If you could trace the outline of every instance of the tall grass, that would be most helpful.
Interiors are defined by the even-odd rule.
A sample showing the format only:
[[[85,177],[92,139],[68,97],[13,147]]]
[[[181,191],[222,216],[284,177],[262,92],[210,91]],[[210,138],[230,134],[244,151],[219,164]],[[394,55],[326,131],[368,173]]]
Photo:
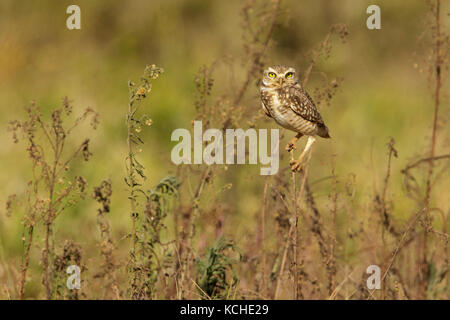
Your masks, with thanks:
[[[146,166],[144,155],[155,156],[152,138],[154,94],[164,79],[163,69],[154,65],[147,66],[138,82],[128,81],[128,105],[124,105],[125,123],[122,140],[125,164],[125,184],[115,185],[108,179],[92,184],[78,174],[80,160],[91,161],[90,138],[80,139],[73,133],[90,117],[92,126],[97,127],[98,114],[89,108],[77,118],[72,117],[73,107],[67,98],[47,116],[34,102],[26,109],[26,119],[9,122],[14,142],[24,141],[31,164],[30,177],[25,194],[11,195],[5,203],[8,219],[21,213],[22,229],[22,261],[17,266],[18,272],[8,271],[9,284],[0,295],[7,298],[84,299],[418,299],[432,298],[448,299],[450,287],[448,256],[449,220],[445,205],[435,196],[444,191],[438,176],[447,169],[450,155],[439,153],[442,136],[440,130],[443,88],[448,72],[449,40],[442,27],[441,2],[429,0],[429,56],[425,57],[434,99],[430,111],[431,134],[425,153],[415,158],[400,172],[396,170],[399,160],[410,156],[403,153],[393,137],[382,137],[387,141],[382,169],[363,176],[355,175],[342,156],[334,153],[332,138],[326,152],[309,154],[300,172],[291,172],[289,162],[293,155],[282,151],[278,175],[260,178],[250,166],[182,165],[155,181],[156,173]],[[276,43],[276,31],[288,11],[279,0],[269,3],[249,0],[244,3],[241,13],[243,46],[235,56],[224,56],[201,68],[193,79],[195,120],[202,120],[204,128],[265,128],[270,124],[261,111],[258,90],[262,70],[270,61],[269,54]],[[352,40],[346,24],[332,24],[304,58],[301,82],[321,108],[330,105],[326,113],[340,112],[333,99],[344,90],[349,90],[342,78],[325,74],[323,67],[333,62],[334,47]],[[60,233],[56,238],[54,230],[68,208],[80,208],[80,199],[89,206],[95,231],[83,233],[82,241],[76,242]],[[65,285],[67,267],[74,263],[82,269],[82,290],[69,290]],[[113,224],[111,214],[122,215],[115,202],[124,186],[126,190],[128,225]],[[367,266],[376,264],[381,268],[381,291],[367,288]],[[258,195],[257,199],[235,199],[244,188]],[[404,180],[404,194],[395,193],[393,184],[400,176]],[[26,285],[40,275],[43,284],[37,289]],[[87,268],[92,252],[99,256],[99,263]],[[372,190],[363,189],[361,180],[371,180]],[[399,205],[407,198],[414,200],[407,209]],[[256,200],[257,209],[250,213],[247,204]],[[294,134],[282,131],[283,142]],[[103,164],[90,162],[94,168]],[[85,197],[91,189],[91,198]]]
[[[10,122],[9,128],[13,135],[14,142],[18,143],[21,138],[26,142],[26,150],[31,161],[32,178],[28,183],[28,188],[21,201],[23,216],[22,222],[23,226],[23,254],[19,287],[19,298],[23,299],[31,252],[35,239],[35,228],[42,228],[44,233],[44,244],[41,261],[43,269],[42,279],[47,299],[51,299],[56,292],[57,280],[60,270],[56,266],[55,245],[53,237],[53,230],[55,221],[69,207],[76,205],[79,197],[83,197],[86,189],[86,180],[80,176],[73,176],[70,171],[74,161],[80,156],[86,161],[90,159],[89,142],[87,138],[72,150],[67,150],[66,142],[68,138],[87,117],[92,116],[91,124],[95,128],[98,122],[98,115],[93,109],[89,108],[80,116],[68,124],[68,119],[72,112],[72,107],[67,97],[62,100],[62,106],[53,110],[48,121],[34,101],[26,108],[27,120],[21,121],[15,120]]]

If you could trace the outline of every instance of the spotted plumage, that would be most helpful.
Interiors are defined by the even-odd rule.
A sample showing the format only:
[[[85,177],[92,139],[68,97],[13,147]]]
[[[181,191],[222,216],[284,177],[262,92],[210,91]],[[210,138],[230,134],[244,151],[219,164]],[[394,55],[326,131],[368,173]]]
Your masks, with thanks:
[[[287,145],[286,149],[290,152],[294,150],[296,141],[303,135],[309,136],[304,150],[297,161],[291,160],[292,170],[298,172],[301,168],[303,158],[310,149],[315,140],[315,135],[325,138],[330,138],[328,129],[309,94],[305,91],[297,80],[296,73],[294,68],[279,65],[267,68],[264,73],[260,90],[262,107],[266,115],[272,118],[281,126],[297,133],[296,137]]]
[[[265,70],[262,83],[260,90],[262,103],[262,107],[267,116],[271,117],[280,125],[285,128],[303,135],[308,135],[312,136],[317,135],[324,138],[329,138],[328,129],[325,124],[312,99],[306,91],[302,88],[297,79],[293,68],[281,66],[274,66]]]

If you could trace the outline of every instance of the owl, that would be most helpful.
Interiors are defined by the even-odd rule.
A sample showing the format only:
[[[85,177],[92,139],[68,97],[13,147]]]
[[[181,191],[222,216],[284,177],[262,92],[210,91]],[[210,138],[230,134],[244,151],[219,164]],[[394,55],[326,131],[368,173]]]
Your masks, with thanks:
[[[302,135],[309,136],[306,145],[298,160],[291,162],[291,167],[293,171],[299,171],[304,157],[315,141],[315,136],[326,138],[330,138],[327,126],[325,124],[312,99],[300,84],[297,78],[295,68],[278,65],[267,68],[264,72],[260,92],[262,103],[262,108],[265,114],[273,119],[281,126],[297,133],[296,137],[286,146],[286,150],[292,151],[296,148],[295,144]]]

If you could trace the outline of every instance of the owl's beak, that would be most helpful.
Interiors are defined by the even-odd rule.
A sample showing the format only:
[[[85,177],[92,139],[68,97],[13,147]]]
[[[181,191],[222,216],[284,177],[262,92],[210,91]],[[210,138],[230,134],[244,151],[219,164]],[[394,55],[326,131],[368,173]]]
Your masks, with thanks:
[[[282,85],[284,81],[284,79],[283,78],[279,78],[279,84]]]

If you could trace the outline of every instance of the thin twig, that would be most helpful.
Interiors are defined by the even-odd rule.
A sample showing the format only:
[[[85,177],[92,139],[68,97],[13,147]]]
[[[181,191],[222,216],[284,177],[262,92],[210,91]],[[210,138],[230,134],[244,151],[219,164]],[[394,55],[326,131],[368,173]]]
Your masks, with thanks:
[[[261,245],[262,261],[263,269],[262,276],[263,296],[266,297],[267,295],[267,287],[266,278],[267,280],[266,274],[267,276],[266,264],[265,231],[265,223],[267,196],[268,183],[269,183],[270,176],[267,176],[265,180],[264,186],[263,197],[262,207],[261,214]]]

